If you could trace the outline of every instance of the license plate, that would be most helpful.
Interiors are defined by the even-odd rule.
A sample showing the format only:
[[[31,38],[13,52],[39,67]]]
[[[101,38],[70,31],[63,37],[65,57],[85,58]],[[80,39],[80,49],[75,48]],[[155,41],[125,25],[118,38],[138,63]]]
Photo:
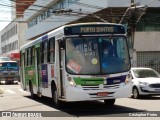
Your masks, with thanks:
[[[97,96],[107,96],[109,94],[106,92],[99,92],[98,91]]]

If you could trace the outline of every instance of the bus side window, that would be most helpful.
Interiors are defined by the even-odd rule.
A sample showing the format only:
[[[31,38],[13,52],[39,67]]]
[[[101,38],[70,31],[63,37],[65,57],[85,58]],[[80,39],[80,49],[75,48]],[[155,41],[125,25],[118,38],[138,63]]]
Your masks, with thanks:
[[[41,48],[41,63],[47,63],[47,57],[48,59],[47,55],[48,41],[44,41],[43,43],[42,41]]]
[[[34,65],[34,56],[35,58],[34,51],[34,47],[32,47],[31,50],[31,65]]]
[[[55,59],[55,38],[50,38],[49,40],[48,53],[48,62],[53,63],[54,63]]]
[[[25,60],[24,58],[25,64],[25,68],[27,65],[27,50],[25,50]]]
[[[44,43],[41,43],[41,63],[45,62],[44,61],[44,56],[43,52],[44,48]]]
[[[29,66],[29,47],[27,50],[26,60],[26,64],[27,62],[26,66]]]
[[[31,58],[32,54],[31,49],[30,47],[28,50],[29,54],[28,52],[28,66],[32,65],[31,64]]]

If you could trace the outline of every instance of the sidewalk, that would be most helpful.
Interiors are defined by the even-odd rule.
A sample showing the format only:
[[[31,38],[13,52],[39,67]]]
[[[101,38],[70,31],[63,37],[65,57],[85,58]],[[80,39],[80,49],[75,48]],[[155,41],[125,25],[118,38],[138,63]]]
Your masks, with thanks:
[[[4,93],[3,92],[3,90],[0,86],[0,94]]]

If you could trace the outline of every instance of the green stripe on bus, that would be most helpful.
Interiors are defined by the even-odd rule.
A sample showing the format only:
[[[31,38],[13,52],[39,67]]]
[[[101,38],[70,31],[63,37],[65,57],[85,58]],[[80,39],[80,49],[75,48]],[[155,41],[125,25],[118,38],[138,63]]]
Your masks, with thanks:
[[[36,48],[40,47],[40,43],[39,43],[35,45],[35,49]]]
[[[25,53],[25,50],[22,50],[22,53]]]
[[[28,66],[30,67],[26,67],[25,70],[25,75],[26,81],[27,81],[31,80],[33,85],[36,85],[36,77],[35,70],[35,66]]]
[[[73,78],[77,86],[78,85],[95,85],[104,84],[104,79],[102,78]]]

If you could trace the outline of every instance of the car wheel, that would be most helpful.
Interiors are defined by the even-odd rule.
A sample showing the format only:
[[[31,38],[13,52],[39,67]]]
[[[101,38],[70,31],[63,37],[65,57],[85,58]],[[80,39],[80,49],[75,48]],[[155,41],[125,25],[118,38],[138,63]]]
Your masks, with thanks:
[[[134,100],[135,99],[141,98],[140,97],[139,92],[137,88],[135,87],[134,87],[132,92]]]
[[[115,99],[106,99],[108,100],[104,100],[105,105],[108,106],[113,106],[115,102]]]

